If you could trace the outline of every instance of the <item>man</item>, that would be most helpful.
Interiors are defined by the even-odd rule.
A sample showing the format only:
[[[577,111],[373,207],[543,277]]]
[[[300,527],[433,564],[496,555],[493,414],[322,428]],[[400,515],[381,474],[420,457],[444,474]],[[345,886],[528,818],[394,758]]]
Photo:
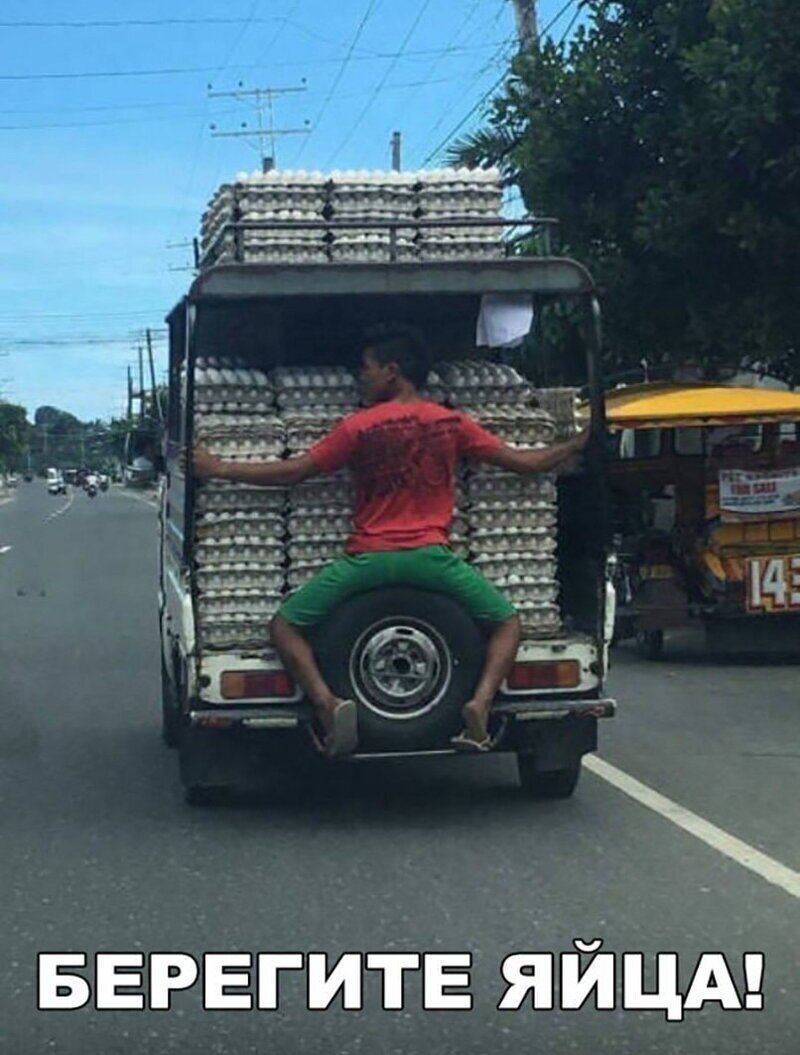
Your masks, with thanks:
[[[355,703],[337,698],[326,683],[302,631],[318,623],[349,596],[384,583],[434,581],[438,590],[455,598],[478,621],[492,625],[484,668],[472,698],[463,705],[464,730],[452,743],[460,750],[483,751],[489,749],[488,721],[493,699],[515,660],[520,638],[520,622],[514,608],[494,586],[448,548],[448,534],[453,512],[457,461],[462,457],[484,461],[513,472],[528,474],[556,469],[584,446],[585,434],[546,449],[518,450],[506,445],[465,414],[421,399],[418,391],[425,385],[429,370],[428,351],[422,338],[407,326],[384,327],[370,339],[363,353],[361,381],[368,408],[349,415],[305,455],[267,464],[224,462],[201,448],[194,452],[194,470],[197,477],[225,479],[252,485],[293,486],[314,476],[350,466],[356,486],[355,529],[340,557],[287,599],[271,622],[271,639],[285,666],[310,698],[322,733],[320,748],[330,756],[350,753],[358,746]]]

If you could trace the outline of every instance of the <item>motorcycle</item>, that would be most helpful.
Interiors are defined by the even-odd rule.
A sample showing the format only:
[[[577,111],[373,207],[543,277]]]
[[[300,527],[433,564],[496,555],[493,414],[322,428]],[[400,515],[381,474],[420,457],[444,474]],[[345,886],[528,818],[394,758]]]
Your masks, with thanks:
[[[87,484],[85,489],[87,495],[91,498],[96,497],[98,493],[98,489],[97,485],[93,484]]]

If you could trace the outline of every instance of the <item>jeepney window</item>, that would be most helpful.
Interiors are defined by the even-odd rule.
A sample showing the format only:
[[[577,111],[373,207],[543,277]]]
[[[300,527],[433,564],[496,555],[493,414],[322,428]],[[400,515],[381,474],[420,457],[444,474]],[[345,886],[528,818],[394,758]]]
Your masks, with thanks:
[[[763,434],[763,426],[755,424],[719,427],[710,429],[707,435],[707,452],[713,456],[726,450],[737,449],[753,453],[757,452],[762,448]]]
[[[662,429],[646,429],[640,430],[626,429],[621,432],[619,451],[620,459],[636,460],[646,458],[656,458],[661,454],[662,444]]]
[[[676,428],[674,441],[676,454],[682,456],[701,456],[705,453],[704,438],[704,430],[700,428],[684,428]]]
[[[682,456],[718,455],[725,451],[738,450],[756,454],[762,447],[763,439],[763,426],[755,424],[698,428],[679,428],[675,430],[675,453]]]

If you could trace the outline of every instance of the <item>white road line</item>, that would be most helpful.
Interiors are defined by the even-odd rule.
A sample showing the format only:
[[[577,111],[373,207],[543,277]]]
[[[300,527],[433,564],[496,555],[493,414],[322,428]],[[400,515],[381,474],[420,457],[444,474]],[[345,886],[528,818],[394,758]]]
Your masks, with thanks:
[[[69,510],[74,500],[74,491],[70,496],[66,504],[48,515],[45,519],[46,524]]]
[[[114,491],[115,494],[132,499],[157,510],[159,509],[159,505],[158,501],[149,499],[129,490],[125,489],[124,490]]]
[[[647,807],[724,855],[795,897],[800,899],[800,873],[786,866],[689,810],[683,807],[596,755],[583,758],[586,768],[641,804]]]

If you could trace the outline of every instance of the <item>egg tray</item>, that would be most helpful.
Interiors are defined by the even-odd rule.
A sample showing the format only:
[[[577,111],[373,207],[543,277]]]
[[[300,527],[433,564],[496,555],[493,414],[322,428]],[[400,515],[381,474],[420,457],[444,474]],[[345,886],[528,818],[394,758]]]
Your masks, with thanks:
[[[285,588],[285,571],[281,568],[269,568],[262,565],[216,564],[199,569],[197,573],[197,585],[201,592],[223,590],[257,589],[266,594],[282,594]]]
[[[202,515],[213,512],[262,511],[266,514],[284,511],[286,503],[286,488],[252,488],[239,484],[230,484],[225,489],[215,486],[222,481],[214,481],[205,483],[197,495],[196,508],[198,514]]]
[[[276,416],[268,417],[261,413],[227,414],[212,414],[198,415],[195,422],[195,437],[211,437],[247,440],[258,438],[270,442],[279,442],[285,445],[287,430],[283,420]]]
[[[246,562],[259,563],[271,568],[283,568],[284,552],[281,544],[256,542],[242,543],[225,540],[217,543],[207,539],[198,542],[195,559],[198,567],[210,567],[215,565]]]
[[[210,650],[229,651],[262,648],[270,645],[269,626],[269,619],[262,619],[232,623],[223,622],[216,618],[200,623],[200,631],[203,648]]]
[[[195,402],[194,408],[195,414],[194,420],[196,428],[204,416],[213,415],[243,416],[251,413],[254,421],[261,415],[274,413],[274,405],[270,403],[251,403],[226,400],[211,402]]]
[[[286,449],[284,444],[255,440],[251,442],[241,441],[232,441],[224,439],[210,438],[206,444],[207,449],[213,454],[225,462],[248,464],[253,463],[261,464],[282,461]]]
[[[349,513],[344,511],[341,506],[313,506],[301,511],[290,513],[287,520],[287,530],[290,536],[295,539],[316,537],[321,535],[339,537],[350,533],[352,526],[352,519]]]
[[[220,616],[241,614],[253,618],[268,618],[274,614],[280,602],[280,595],[276,594],[277,602],[269,595],[256,590],[233,592],[213,590],[205,592],[198,600],[198,610],[201,620],[210,619]]]
[[[500,509],[488,508],[484,503],[471,506],[466,517],[470,529],[474,534],[486,530],[509,530],[542,529],[555,530],[557,523],[557,514],[555,505],[543,502],[531,502],[526,504],[518,503],[513,507],[504,504]]]
[[[523,579],[543,581],[548,580],[555,580],[557,573],[557,564],[553,553],[544,553],[536,554],[520,552],[508,552],[501,554],[476,554],[470,562],[487,577],[494,581],[516,575]]]
[[[201,520],[196,523],[195,530],[195,537],[198,543],[205,543],[216,539],[220,543],[230,539],[232,545],[235,539],[245,535],[249,538],[258,538],[262,543],[280,545],[285,534],[285,526],[282,518],[258,520],[258,522],[250,521],[245,526],[239,521],[233,521],[226,523],[207,523]]]
[[[342,535],[334,539],[311,539],[289,542],[288,553],[290,564],[290,569],[304,563],[325,563],[333,560],[343,555],[345,544],[347,540],[347,535]]]
[[[557,500],[555,478],[550,474],[537,474],[529,476],[521,476],[505,472],[489,465],[481,465],[474,467],[467,481],[467,492],[471,503],[499,501],[519,501],[532,500],[538,502],[544,501],[554,504]]]
[[[325,506],[335,507],[346,510],[352,508],[352,481],[348,472],[338,472],[306,482],[290,489],[288,493],[290,512],[300,512],[310,508]]]
[[[500,555],[507,553],[530,552],[544,555],[553,552],[558,544],[553,530],[544,528],[504,529],[494,531],[490,529],[481,529],[468,535],[471,552],[477,556]]]

